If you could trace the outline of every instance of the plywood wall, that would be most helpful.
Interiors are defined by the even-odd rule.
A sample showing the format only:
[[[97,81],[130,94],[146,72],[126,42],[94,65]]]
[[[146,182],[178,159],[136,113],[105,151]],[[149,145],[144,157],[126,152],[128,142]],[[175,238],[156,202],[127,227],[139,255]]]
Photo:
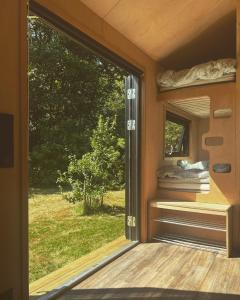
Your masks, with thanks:
[[[26,149],[27,145],[27,141],[26,137],[27,131],[26,125],[27,121],[26,109],[27,105],[27,64],[26,57],[27,53],[26,44],[26,15],[27,5],[25,0],[2,0],[0,14],[0,37],[1,41],[0,54],[0,113],[8,113],[14,116],[14,168],[0,168],[0,235],[1,239],[0,246],[0,298],[5,299],[1,294],[11,289],[15,299],[27,299],[27,250],[26,246],[27,232],[26,224],[27,218],[26,196],[23,192],[26,188],[26,181],[27,175],[23,166],[27,167],[27,154]],[[23,226],[25,230],[23,236]],[[23,218],[25,221],[23,225]]]

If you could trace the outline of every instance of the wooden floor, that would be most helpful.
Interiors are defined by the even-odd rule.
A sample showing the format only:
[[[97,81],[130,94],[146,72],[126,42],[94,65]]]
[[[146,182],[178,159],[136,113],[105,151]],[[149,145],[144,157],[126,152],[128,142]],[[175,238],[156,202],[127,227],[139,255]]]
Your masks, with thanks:
[[[175,300],[179,299],[186,300],[192,299],[197,300],[240,300],[240,259],[230,259],[214,253],[173,245],[161,243],[150,243],[146,244],[140,244],[78,285],[57,300],[76,300],[89,299],[93,300],[102,299],[132,299],[139,300],[148,299]]]
[[[131,243],[129,240],[126,240],[125,236],[122,236],[117,239],[82,257],[51,273],[30,284],[29,288],[30,294],[30,300],[36,300],[42,296],[47,294],[53,290],[56,289],[65,284],[65,282],[82,272],[86,271],[89,268],[105,259],[125,247]]]

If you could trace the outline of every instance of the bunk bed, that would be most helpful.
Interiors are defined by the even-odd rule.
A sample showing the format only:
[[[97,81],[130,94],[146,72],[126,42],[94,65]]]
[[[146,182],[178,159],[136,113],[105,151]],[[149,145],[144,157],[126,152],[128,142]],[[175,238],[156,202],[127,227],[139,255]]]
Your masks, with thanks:
[[[157,188],[156,197],[149,201],[148,232],[150,241],[171,243],[223,253],[227,256],[232,256],[232,209],[235,197],[235,176],[234,169],[236,153],[234,145],[235,141],[235,117],[234,113],[235,95],[236,59],[223,59],[212,62],[196,66],[190,69],[179,71],[170,71],[160,72],[157,79],[159,90],[158,101],[162,108],[163,116],[169,102],[177,104],[182,100],[192,105],[198,98],[202,101],[209,101],[209,129],[201,136],[201,147],[209,154],[207,162],[193,160],[193,152],[187,158],[169,157],[164,157],[157,171]],[[186,159],[188,168],[181,163]],[[162,118],[163,125],[166,117]],[[181,107],[176,107],[177,112]]]
[[[221,59],[197,65],[191,68],[177,71],[171,70],[167,70],[161,69],[157,77],[157,83],[159,87],[160,91],[166,91],[179,88],[208,84],[214,83],[234,81],[236,77],[236,60],[231,58],[227,58],[225,59]]]

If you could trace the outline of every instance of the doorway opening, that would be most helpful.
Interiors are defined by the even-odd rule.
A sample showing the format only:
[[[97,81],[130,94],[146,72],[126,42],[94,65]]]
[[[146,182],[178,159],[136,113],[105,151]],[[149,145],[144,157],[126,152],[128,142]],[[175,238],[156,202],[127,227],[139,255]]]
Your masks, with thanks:
[[[29,166],[30,175],[29,206],[29,254],[30,296],[41,296],[62,285],[68,280],[124,248],[129,247],[132,241],[137,241],[139,237],[139,195],[138,191],[139,145],[139,77],[105,57],[58,29],[38,14],[31,13],[28,24],[29,32],[29,101],[30,105],[29,124],[30,145]],[[70,270],[68,275],[66,270]]]

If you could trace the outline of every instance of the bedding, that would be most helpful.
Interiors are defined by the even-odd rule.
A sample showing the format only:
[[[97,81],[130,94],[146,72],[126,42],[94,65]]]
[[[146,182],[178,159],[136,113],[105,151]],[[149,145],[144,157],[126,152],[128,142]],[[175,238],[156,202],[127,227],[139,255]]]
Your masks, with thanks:
[[[209,161],[200,161],[192,164],[191,162],[181,160],[177,162],[177,165],[163,166],[157,171],[158,183],[159,188],[174,190],[179,190],[199,192],[208,191],[210,190],[209,166]]]
[[[224,58],[226,59],[221,59],[197,65],[191,68],[178,71],[170,70],[161,70],[157,77],[157,83],[160,88],[160,91],[169,90],[189,86],[228,81],[234,81],[236,76],[236,60],[231,58]]]
[[[181,179],[185,178],[189,179],[194,178],[209,178],[209,171],[207,170],[191,169],[187,169],[185,170],[179,167],[178,169],[175,168],[171,170],[171,169],[163,171],[161,170],[159,170],[157,174],[159,178],[170,178]]]
[[[187,170],[193,169],[202,170],[208,170],[209,168],[209,161],[201,161],[194,163],[190,163],[189,161],[185,160],[178,160],[177,163],[177,165],[181,167],[182,169]]]

